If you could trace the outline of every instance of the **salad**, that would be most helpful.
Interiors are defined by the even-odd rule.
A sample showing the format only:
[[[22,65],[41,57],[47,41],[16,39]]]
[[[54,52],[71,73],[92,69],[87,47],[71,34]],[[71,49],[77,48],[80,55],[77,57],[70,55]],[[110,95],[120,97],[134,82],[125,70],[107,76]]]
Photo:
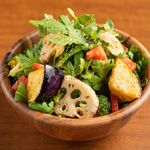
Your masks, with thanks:
[[[145,73],[149,60],[146,59],[144,53],[140,52],[137,46],[128,44],[119,34],[119,33],[115,31],[113,21],[109,19],[102,25],[97,24],[93,14],[85,14],[77,17],[71,9],[68,10],[71,19],[66,15],[60,15],[58,19],[56,19],[51,15],[45,14],[45,18],[41,20],[30,20],[30,23],[38,29],[40,36],[40,41],[29,48],[11,58],[8,63],[10,70],[8,75],[12,83],[11,91],[14,96],[14,100],[17,102],[23,101],[27,104],[29,108],[37,111],[62,117],[73,118],[89,118],[101,116],[114,112],[128,105],[133,101],[141,96],[142,90],[148,81],[145,77]]]

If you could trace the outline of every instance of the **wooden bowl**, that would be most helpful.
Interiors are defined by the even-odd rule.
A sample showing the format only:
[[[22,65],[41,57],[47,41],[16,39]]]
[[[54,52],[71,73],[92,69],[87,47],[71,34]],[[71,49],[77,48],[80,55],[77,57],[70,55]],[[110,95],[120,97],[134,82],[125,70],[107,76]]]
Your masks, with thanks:
[[[14,109],[23,118],[32,124],[33,127],[35,127],[42,132],[52,137],[63,140],[72,141],[84,141],[91,140],[99,138],[101,138],[115,132],[120,128],[125,125],[137,110],[141,107],[144,102],[150,98],[150,82],[148,82],[147,86],[144,88],[142,96],[138,99],[137,99],[129,105],[126,107],[114,113],[100,117],[93,118],[89,119],[76,119],[62,118],[55,116],[46,114],[29,109],[25,103],[21,102],[16,103],[10,93],[10,88],[11,86],[10,81],[7,75],[9,70],[7,64],[8,60],[14,55],[22,51],[26,48],[30,47],[40,39],[39,36],[38,32],[33,32],[16,43],[15,43],[10,52],[6,54],[5,58],[3,60],[1,68],[1,86],[8,101]],[[139,48],[140,50],[145,52],[147,58],[150,58],[150,55],[144,46],[134,38],[125,33],[121,31],[117,30],[126,40],[127,43],[132,43],[136,44]],[[149,64],[147,71],[147,76],[149,80],[150,78],[150,66]]]

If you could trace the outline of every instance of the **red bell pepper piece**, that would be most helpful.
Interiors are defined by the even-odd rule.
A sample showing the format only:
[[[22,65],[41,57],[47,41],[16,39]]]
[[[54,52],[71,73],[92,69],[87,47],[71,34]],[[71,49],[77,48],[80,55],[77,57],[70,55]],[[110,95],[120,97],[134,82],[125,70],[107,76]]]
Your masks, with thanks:
[[[134,71],[136,68],[136,63],[134,62],[130,59],[126,57],[127,58],[122,58],[122,61],[129,67],[131,71]]]
[[[14,92],[15,93],[20,83],[23,83],[26,89],[27,87],[27,83],[28,81],[26,77],[25,76],[21,76],[13,85],[11,88],[12,92]]]
[[[94,59],[103,60],[107,60],[107,56],[104,50],[101,46],[98,46],[93,49],[89,50],[86,54],[86,58],[87,60]]]
[[[118,99],[120,99],[116,96],[112,94],[110,94],[110,98],[111,108],[111,112],[115,112],[115,111],[119,110]]]
[[[44,65],[36,63],[32,64],[32,67],[36,70],[45,68],[44,67]]]

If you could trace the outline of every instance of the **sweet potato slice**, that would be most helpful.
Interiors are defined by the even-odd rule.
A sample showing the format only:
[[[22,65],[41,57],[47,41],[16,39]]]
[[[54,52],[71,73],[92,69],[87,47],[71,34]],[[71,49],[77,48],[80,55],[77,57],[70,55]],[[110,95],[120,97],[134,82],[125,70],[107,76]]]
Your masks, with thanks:
[[[27,92],[28,98],[30,102],[34,102],[40,93],[42,86],[44,78],[44,68],[42,69],[40,69],[30,72],[28,76]]]
[[[108,83],[110,91],[115,95],[119,97],[120,101],[120,102],[124,102],[131,101],[135,99],[140,97],[141,95],[141,89],[138,78],[136,76],[122,60],[118,58],[116,61],[116,64],[112,71],[112,73],[109,79],[109,83]]]

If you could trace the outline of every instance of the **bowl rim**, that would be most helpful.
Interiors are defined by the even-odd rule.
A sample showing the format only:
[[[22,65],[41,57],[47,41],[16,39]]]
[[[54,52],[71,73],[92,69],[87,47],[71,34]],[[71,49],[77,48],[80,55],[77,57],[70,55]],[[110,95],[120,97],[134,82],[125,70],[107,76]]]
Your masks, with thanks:
[[[56,116],[32,110],[33,109],[28,108],[28,106],[22,102],[16,103],[10,93],[7,89],[5,84],[3,75],[1,75],[1,79],[0,82],[2,89],[8,101],[18,113],[25,114],[28,119],[39,121],[42,123],[51,124],[56,124],[56,122],[60,122],[58,126],[68,126],[68,125],[74,128],[83,127],[81,126],[86,127],[93,125],[97,125],[97,126],[110,123],[115,120],[117,120],[123,118],[128,115],[129,115],[134,112],[146,101],[147,101],[150,94],[149,89],[150,91],[150,81],[149,79],[148,83],[142,92],[142,96],[134,101],[130,104],[124,108],[120,109],[117,111],[113,113],[108,114],[103,116],[86,119],[79,119],[67,118],[63,118]],[[146,55],[147,58],[150,59],[150,54],[146,48],[137,40],[133,37],[126,33],[120,30],[116,29],[115,29],[121,36],[125,37],[130,40],[139,47],[140,51],[144,51]],[[10,49],[11,51],[8,53],[12,54],[17,48],[18,47],[30,38],[38,35],[39,33],[37,31],[33,31],[23,38],[17,41]],[[150,65],[148,65],[148,78],[150,78]],[[2,74],[5,68],[1,67],[1,74]],[[5,57],[3,60],[4,61]]]

